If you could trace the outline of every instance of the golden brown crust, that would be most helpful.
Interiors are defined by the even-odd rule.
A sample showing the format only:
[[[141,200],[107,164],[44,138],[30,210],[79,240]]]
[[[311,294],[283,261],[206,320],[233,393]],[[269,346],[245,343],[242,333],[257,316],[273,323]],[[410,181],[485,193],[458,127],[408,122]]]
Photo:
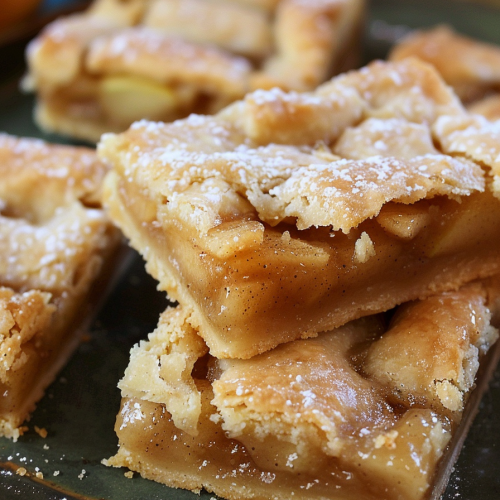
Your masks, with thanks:
[[[272,25],[267,12],[254,6],[246,6],[237,2],[229,2],[222,0],[207,2],[200,0],[155,0],[151,5],[143,19],[144,26],[151,27],[159,32],[191,42],[214,45],[233,53],[245,55],[252,58],[260,59],[269,55],[273,48]]]
[[[2,178],[0,189],[0,198],[21,216],[29,220],[48,219],[53,213],[56,207],[70,204],[77,201],[89,206],[101,204],[101,188],[102,180],[109,168],[95,156],[95,152],[88,148],[50,145],[41,140],[20,138],[0,133],[0,171]]]
[[[10,289],[1,286],[0,291],[0,361],[0,382],[8,383],[8,375],[10,370],[15,371],[20,369],[28,361],[28,357],[23,350],[23,344],[31,341],[35,335],[46,329],[56,308],[53,304],[49,304],[51,294],[33,290],[18,295]]]
[[[275,35],[276,49],[274,55],[265,61],[262,70],[252,76],[251,89],[279,87],[289,90],[309,91],[339,72],[339,68],[346,69],[351,68],[342,68],[342,59],[346,57],[346,51],[352,51],[352,45],[356,46],[361,35],[357,30],[357,19],[363,19],[364,2],[360,1],[339,0],[316,2],[300,0],[290,0],[279,3],[276,14]]]
[[[456,155],[461,155],[469,159],[489,167],[489,173],[493,178],[495,183],[493,189],[497,196],[500,191],[498,189],[498,179],[500,175],[500,122],[492,122],[481,116],[477,115],[471,115],[458,118],[442,117],[437,120],[434,125],[434,131],[436,139],[440,142],[441,148],[449,154]]]
[[[429,30],[414,32],[399,42],[392,50],[389,59],[394,61],[403,59],[407,57],[417,57],[435,66],[446,82],[453,87],[458,96],[466,103],[477,100],[492,91],[498,91],[500,87],[500,48],[494,45],[479,41],[455,32],[448,26],[438,26]]]
[[[448,292],[428,299],[419,303],[408,304],[400,307],[392,320],[387,332],[369,348],[363,370],[374,379],[392,387],[394,399],[404,405],[424,404],[441,412],[448,410],[455,412],[462,410],[467,396],[473,387],[481,356],[498,337],[498,332],[491,327],[489,305],[496,307],[494,302],[487,303],[487,289],[478,284],[472,284],[456,292]]]
[[[78,14],[65,18],[61,18],[48,25],[44,30],[42,38],[35,38],[30,44],[27,50],[27,59],[30,69],[30,73],[25,84],[31,91],[39,87],[42,93],[71,83],[80,76],[81,69],[88,44],[97,37],[116,31],[119,26],[113,19],[94,17],[88,18]]]
[[[130,362],[123,377],[119,383],[119,387],[124,395],[142,400],[162,403],[168,400],[167,407],[177,427],[190,434],[196,435],[198,421],[201,411],[201,397],[192,377],[193,365],[207,353],[208,349],[201,338],[189,324],[187,311],[180,308],[166,310],[160,317],[157,329],[150,334],[147,341],[142,341],[137,345],[133,347],[130,353]]]

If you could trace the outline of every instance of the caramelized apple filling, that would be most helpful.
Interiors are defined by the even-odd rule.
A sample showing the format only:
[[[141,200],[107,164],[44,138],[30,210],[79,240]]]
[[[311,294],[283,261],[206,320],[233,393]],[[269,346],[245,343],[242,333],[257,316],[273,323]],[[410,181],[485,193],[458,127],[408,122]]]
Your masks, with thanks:
[[[448,292],[400,306],[386,326],[383,316],[370,316],[321,334],[317,338],[293,341],[247,360],[207,358],[199,346],[200,336],[187,322],[188,317],[182,309],[164,312],[156,331],[132,350],[130,366],[120,384],[123,400],[115,428],[121,444],[117,455],[107,461],[108,465],[129,467],[146,477],[174,486],[198,491],[203,488],[229,499],[264,498],[284,499],[299,496],[306,499],[327,498],[358,499],[423,499],[428,494],[439,462],[458,423],[473,385],[480,360],[499,335],[489,321],[497,302],[498,288],[490,282],[470,284],[456,292]],[[197,406],[179,405],[177,400],[187,392],[191,398],[200,398]],[[178,383],[185,388],[173,394],[169,380],[174,372],[179,374]],[[165,370],[174,364],[180,368],[166,376]],[[160,381],[163,387],[148,384],[152,379]],[[149,362],[153,351],[156,362]],[[181,352],[184,362],[178,362]]]
[[[111,117],[119,123],[130,123],[140,116],[145,118],[156,119],[171,115],[178,105],[179,96],[175,89],[160,85],[148,80],[137,77],[129,77],[117,76],[103,79],[100,83],[99,100],[105,114]]]

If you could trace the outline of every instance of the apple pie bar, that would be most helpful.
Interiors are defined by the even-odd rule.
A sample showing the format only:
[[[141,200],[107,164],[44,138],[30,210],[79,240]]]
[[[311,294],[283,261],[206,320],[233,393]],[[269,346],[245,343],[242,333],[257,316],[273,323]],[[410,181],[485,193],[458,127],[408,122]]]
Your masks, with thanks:
[[[28,74],[24,81],[24,88],[37,94],[36,120],[44,129],[95,142],[103,132],[124,130],[134,121],[144,118],[167,121],[187,116],[193,112],[210,114],[243,97],[250,89],[278,87],[299,90],[311,90],[332,76],[357,64],[365,4],[364,0],[199,0],[95,0],[87,11],[54,21],[27,48]]]
[[[215,359],[188,320],[190,315],[182,308],[168,309],[161,317],[156,330],[132,349],[130,363],[121,382],[122,402],[115,427],[120,442],[117,454],[103,463],[117,467],[127,467],[145,477],[171,486],[199,492],[203,488],[230,500],[273,499],[412,500],[427,499],[441,460],[460,421],[482,358],[499,335],[491,320],[498,312],[498,280],[469,283],[457,291],[447,292],[399,306],[390,316],[376,315],[361,318],[315,338],[295,340],[249,359]]]
[[[22,425],[78,341],[74,327],[89,313],[86,300],[91,292],[91,285],[99,280],[120,239],[119,234],[103,211],[100,200],[101,184],[107,169],[91,149],[51,145],[39,140],[21,138],[0,134],[0,283],[0,395],[0,435],[16,439],[22,431]]]
[[[389,58],[396,61],[406,57],[417,57],[433,65],[440,73],[446,82],[451,85],[457,94],[468,107],[471,112],[483,115],[490,119],[500,119],[500,47],[490,43],[483,42],[456,32],[449,27],[443,25],[426,30],[417,30],[401,40],[392,50]]]
[[[498,192],[500,133],[491,122],[477,123],[432,67],[413,58],[393,63],[377,61],[364,68],[337,77],[310,93],[257,90],[213,116],[194,116],[168,124],[140,121],[123,134],[105,134],[98,146],[100,156],[114,165],[104,182],[104,199],[112,218],[144,257],[148,272],[159,281],[159,287],[188,311],[190,323],[199,330],[212,355],[218,358],[249,358],[285,342],[313,336],[364,316],[389,310],[398,304],[460,287],[464,283],[500,272],[500,202]]]

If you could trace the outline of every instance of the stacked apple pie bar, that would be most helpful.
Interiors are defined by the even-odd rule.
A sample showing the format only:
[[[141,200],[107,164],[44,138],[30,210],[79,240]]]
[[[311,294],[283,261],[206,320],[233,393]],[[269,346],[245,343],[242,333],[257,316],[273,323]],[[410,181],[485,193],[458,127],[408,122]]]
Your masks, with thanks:
[[[120,238],[117,231],[102,209],[100,200],[101,184],[107,169],[91,149],[50,145],[36,139],[23,139],[1,134],[0,145],[0,312],[0,435],[17,439],[22,431],[22,425],[78,342],[76,327],[89,311],[89,295],[97,291],[91,287],[103,276],[104,267],[115,251]]]
[[[311,90],[335,74],[358,64],[360,35],[364,20],[365,0],[95,0],[85,12],[58,19],[48,26],[30,45],[27,50],[28,72],[23,88],[37,93],[36,120],[44,129],[95,142],[103,132],[124,130],[135,120],[145,118],[169,121],[186,116],[193,112],[210,114],[243,97],[248,90],[278,86],[286,89]]]
[[[195,115],[169,124],[140,120],[122,134],[105,134],[98,147],[99,156],[114,165],[104,182],[104,199],[111,217],[145,258],[147,270],[178,305],[162,314],[157,329],[131,351],[130,363],[120,384],[123,397],[115,428],[119,438],[119,452],[105,463],[129,468],[166,485],[198,491],[204,488],[228,499],[378,499],[420,499],[428,495],[441,457],[461,418],[481,360],[497,337],[500,254],[500,202],[498,195],[500,132],[496,125],[469,113],[432,67],[411,57],[398,62],[379,62],[339,76],[311,92],[257,90],[212,116]]]

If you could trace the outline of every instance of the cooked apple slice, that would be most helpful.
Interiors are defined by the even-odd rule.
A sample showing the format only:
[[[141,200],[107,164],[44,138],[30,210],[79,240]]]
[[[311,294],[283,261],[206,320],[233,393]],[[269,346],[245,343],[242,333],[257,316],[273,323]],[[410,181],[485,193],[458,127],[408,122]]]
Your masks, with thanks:
[[[147,79],[135,76],[111,76],[103,79],[100,85],[100,102],[106,114],[118,122],[129,124],[140,118],[159,119],[175,110],[179,105],[179,96],[177,91],[168,86],[157,83]]]
[[[427,252],[427,256],[433,257],[459,251],[465,247],[471,241],[477,241],[478,245],[490,243],[487,241],[481,241],[481,235],[486,228],[496,228],[496,231],[500,231],[500,222],[494,217],[500,208],[500,201],[489,190],[479,195],[475,195],[462,199],[460,204],[450,200],[449,203],[456,203],[456,210],[451,212],[447,218],[447,220],[442,222],[442,228],[432,240],[432,242]]]

